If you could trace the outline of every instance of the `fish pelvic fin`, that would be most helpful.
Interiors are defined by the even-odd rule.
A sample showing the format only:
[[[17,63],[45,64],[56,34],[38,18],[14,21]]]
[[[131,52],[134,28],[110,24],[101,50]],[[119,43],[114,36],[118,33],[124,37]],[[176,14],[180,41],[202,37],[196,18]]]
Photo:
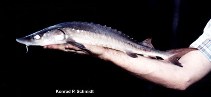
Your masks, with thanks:
[[[131,57],[133,58],[137,58],[138,57],[137,54],[129,51],[126,51],[126,54]]]
[[[178,66],[183,67],[183,66],[179,61],[180,58],[187,53],[194,50],[198,50],[195,48],[183,48],[179,49],[175,49],[167,51],[167,53],[169,53],[173,55],[167,59],[165,60],[167,61]]]

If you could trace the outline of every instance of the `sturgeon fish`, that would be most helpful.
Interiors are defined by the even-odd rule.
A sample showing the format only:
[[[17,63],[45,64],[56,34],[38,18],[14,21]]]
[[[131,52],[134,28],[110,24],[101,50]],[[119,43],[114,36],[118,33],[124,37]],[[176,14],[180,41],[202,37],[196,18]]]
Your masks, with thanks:
[[[43,29],[29,35],[16,39],[16,41],[27,46],[42,46],[58,44],[70,44],[80,49],[85,52],[89,52],[89,50],[83,45],[86,44],[93,45],[103,47],[110,49],[112,49],[123,52],[130,56],[132,58],[137,58],[138,56],[142,56],[160,60],[163,60],[174,64],[182,67],[178,60],[181,56],[189,52],[196,49],[192,48],[186,48],[176,49],[164,51],[157,50],[153,47],[151,43],[151,39],[147,39],[140,43],[136,42],[121,32],[111,28],[109,27],[99,25],[101,24],[96,24],[84,22],[63,22],[65,23],[60,23]]]

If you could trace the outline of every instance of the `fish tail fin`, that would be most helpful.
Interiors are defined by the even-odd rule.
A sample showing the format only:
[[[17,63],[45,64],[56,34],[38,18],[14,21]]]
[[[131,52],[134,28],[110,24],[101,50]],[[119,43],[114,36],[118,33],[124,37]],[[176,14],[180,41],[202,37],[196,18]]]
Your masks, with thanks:
[[[178,66],[183,67],[181,63],[179,61],[180,58],[187,53],[191,51],[196,50],[195,48],[183,48],[179,49],[175,49],[167,51],[167,53],[172,54],[172,56],[165,60],[168,61],[169,61],[169,62]]]

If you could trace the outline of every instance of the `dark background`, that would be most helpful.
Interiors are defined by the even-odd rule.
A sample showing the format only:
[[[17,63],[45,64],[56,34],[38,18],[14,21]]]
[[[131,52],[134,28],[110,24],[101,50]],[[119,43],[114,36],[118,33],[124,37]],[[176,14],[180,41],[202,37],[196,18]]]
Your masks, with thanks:
[[[196,0],[143,0],[135,2],[131,1],[73,1],[58,1],[54,2],[52,1],[45,3],[40,1],[39,3],[30,1],[24,2],[20,4],[8,4],[8,5],[4,12],[9,15],[4,20],[9,21],[9,30],[11,23],[13,28],[11,33],[15,34],[15,38],[21,37],[55,24],[63,22],[74,21],[78,21],[91,22],[103,25],[106,25],[118,30],[132,37],[138,41],[141,41],[149,37],[153,38],[152,42],[155,47],[160,50],[166,50],[174,48],[178,48],[187,47],[202,34],[203,29],[210,18],[210,12],[211,12],[208,0],[200,0],[196,2]],[[211,75],[209,74],[197,83],[191,86],[185,91],[172,90],[138,78],[113,64],[90,56],[84,56],[76,54],[53,50],[47,50],[40,47],[29,47],[29,52],[26,54],[25,46],[17,43],[13,38],[15,45],[15,55],[15,60],[11,60],[16,63],[12,65],[5,64],[7,67],[1,71],[2,77],[0,86],[2,94],[10,95],[14,95],[18,97],[27,97],[45,95],[70,96],[91,96],[95,95],[100,96],[114,96],[112,95],[123,96],[127,95],[131,96],[148,97],[160,96],[165,97],[178,97],[183,96],[188,97],[199,96],[197,97],[210,96],[211,84]],[[96,92],[93,94],[55,94],[56,89],[92,89]]]

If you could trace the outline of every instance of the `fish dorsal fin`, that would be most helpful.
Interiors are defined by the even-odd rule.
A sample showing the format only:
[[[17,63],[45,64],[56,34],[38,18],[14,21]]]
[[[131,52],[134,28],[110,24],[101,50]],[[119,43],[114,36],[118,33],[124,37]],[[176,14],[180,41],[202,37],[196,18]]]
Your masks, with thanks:
[[[152,39],[150,38],[145,39],[143,42],[140,43],[143,45],[151,48],[155,48],[154,47],[151,42]]]

